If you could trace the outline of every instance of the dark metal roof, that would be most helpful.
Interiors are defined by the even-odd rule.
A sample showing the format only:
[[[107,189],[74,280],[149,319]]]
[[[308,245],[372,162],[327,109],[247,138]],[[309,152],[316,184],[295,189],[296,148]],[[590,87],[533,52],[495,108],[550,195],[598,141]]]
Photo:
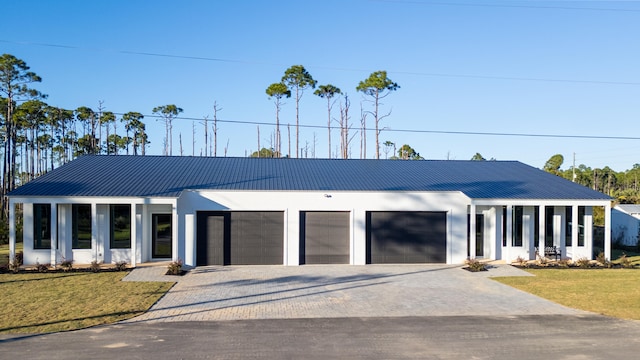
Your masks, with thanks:
[[[502,198],[507,199],[566,199],[607,200],[608,196],[519,162],[513,161],[442,161],[432,160],[416,161],[382,160],[294,159],[186,157],[151,156],[110,156],[101,155],[81,157],[18,188],[10,193],[10,197],[27,196],[168,197],[178,197],[182,190],[193,189],[323,191],[460,191],[471,198],[480,199]]]

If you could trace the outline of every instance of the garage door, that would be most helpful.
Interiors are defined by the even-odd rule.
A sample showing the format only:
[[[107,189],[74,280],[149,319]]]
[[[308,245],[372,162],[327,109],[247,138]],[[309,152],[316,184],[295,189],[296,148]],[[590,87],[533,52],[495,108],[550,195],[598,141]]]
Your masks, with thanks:
[[[284,212],[198,212],[197,219],[197,265],[283,265]]]
[[[367,212],[366,220],[367,242],[367,263],[375,264],[384,263],[446,263],[446,212]]]
[[[348,264],[349,260],[350,238],[349,234],[350,228],[350,212],[301,212],[300,219],[300,227],[301,233],[300,240],[300,264]]]

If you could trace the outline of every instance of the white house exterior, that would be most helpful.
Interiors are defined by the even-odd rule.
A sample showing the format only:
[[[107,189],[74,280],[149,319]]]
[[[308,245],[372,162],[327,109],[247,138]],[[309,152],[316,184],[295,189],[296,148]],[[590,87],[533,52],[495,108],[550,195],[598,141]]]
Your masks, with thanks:
[[[631,246],[637,246],[640,240],[640,205],[625,204],[621,204],[614,207],[611,213],[612,231],[612,241],[618,242],[622,245]]]
[[[593,207],[605,209],[605,255],[610,259],[610,197],[518,162],[482,161],[424,161],[224,158],[137,156],[84,156],[10,192],[10,253],[14,255],[16,238],[15,211],[17,203],[23,207],[24,264],[58,263],[64,258],[78,263],[125,261],[132,264],[181,258],[187,266],[259,264],[299,265],[304,264],[435,263],[459,264],[470,258],[512,261],[518,258],[535,259],[537,247],[556,246],[565,258],[593,258]]]

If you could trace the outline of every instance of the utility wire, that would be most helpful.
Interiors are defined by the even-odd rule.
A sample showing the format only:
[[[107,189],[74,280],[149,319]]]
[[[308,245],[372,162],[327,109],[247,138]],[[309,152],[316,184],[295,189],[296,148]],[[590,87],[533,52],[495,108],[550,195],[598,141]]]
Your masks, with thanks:
[[[581,135],[526,133],[481,132],[463,131],[432,130],[414,129],[397,129],[385,128],[381,131],[387,132],[410,133],[422,133],[435,134],[458,135],[485,136],[533,137],[542,138],[558,138],[581,139],[621,140],[640,140],[640,137],[624,136]],[[274,122],[240,120],[218,119],[217,121],[223,123],[250,125],[255,125],[276,126]],[[320,125],[300,124],[299,128],[327,129],[326,125]],[[175,120],[198,121],[202,121],[202,118],[184,117],[176,117]],[[145,118],[153,118],[158,120],[163,118],[157,115],[144,115]],[[375,128],[365,128],[364,131],[375,131]],[[112,112],[116,115],[122,116],[124,114]],[[333,129],[340,129],[336,125]],[[352,130],[360,130],[360,128]]]
[[[46,43],[14,41],[10,40],[0,39],[0,43],[6,43],[19,45],[49,47],[98,52],[112,52],[127,55],[180,59],[202,61],[259,65],[278,66],[283,67],[290,66],[284,64],[270,63],[255,61],[196,56],[169,54],[150,52],[133,51],[123,50],[113,50]],[[640,86],[640,82],[598,80],[570,79],[546,78],[524,77],[516,77],[468,74],[442,73],[419,72],[413,71],[397,71],[392,69],[387,72],[415,76],[438,77],[480,79],[514,81],[564,83],[606,85]],[[326,70],[348,72],[367,72],[368,70],[356,68],[320,66],[312,65],[312,67],[319,69]]]

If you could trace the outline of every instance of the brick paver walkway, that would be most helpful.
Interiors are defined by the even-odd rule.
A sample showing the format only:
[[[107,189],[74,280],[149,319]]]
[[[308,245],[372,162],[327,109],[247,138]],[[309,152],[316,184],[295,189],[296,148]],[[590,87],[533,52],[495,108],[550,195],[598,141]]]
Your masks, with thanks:
[[[136,269],[126,277],[126,281],[177,281],[176,285],[145,314],[128,321],[137,322],[305,318],[430,316],[509,315],[585,314],[580,311],[568,308],[498,283],[488,278],[492,276],[531,275],[507,265],[496,265],[489,272],[471,273],[453,265],[378,265],[356,266],[341,265],[319,266],[259,266],[199,267],[180,277],[162,275],[166,267],[146,267]]]

